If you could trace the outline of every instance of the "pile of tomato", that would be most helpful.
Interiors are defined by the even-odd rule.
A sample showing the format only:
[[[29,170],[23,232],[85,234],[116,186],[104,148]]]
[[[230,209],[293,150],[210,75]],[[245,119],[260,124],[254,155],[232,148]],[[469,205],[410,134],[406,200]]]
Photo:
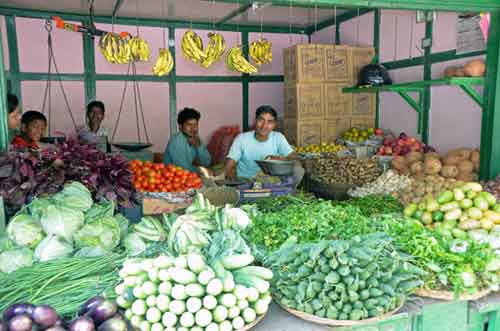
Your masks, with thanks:
[[[190,172],[174,165],[166,165],[162,163],[155,163],[148,161],[144,162],[139,160],[134,160],[130,162],[129,167],[133,174],[133,182],[136,189],[143,192],[184,192],[190,189],[197,189],[202,187],[202,181],[198,174]]]

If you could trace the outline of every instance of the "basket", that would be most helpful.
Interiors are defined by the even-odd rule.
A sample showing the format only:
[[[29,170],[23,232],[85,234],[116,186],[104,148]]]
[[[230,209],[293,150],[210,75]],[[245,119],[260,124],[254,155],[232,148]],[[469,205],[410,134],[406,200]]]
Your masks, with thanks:
[[[400,304],[397,308],[381,316],[358,321],[342,320],[334,320],[325,318],[321,318],[316,316],[299,311],[286,307],[276,300],[275,300],[278,304],[282,308],[291,314],[303,320],[317,324],[331,326],[359,326],[379,322],[393,315],[403,307],[404,303]]]
[[[208,199],[211,204],[217,207],[222,207],[227,204],[236,205],[239,201],[240,197],[239,192],[235,189],[230,187],[224,186],[219,187],[211,187],[206,189],[201,192],[206,199]]]
[[[417,289],[414,294],[420,297],[424,297],[429,298],[441,300],[452,301],[458,300],[463,301],[470,301],[477,300],[486,296],[490,294],[493,291],[490,289],[485,289],[474,294],[462,294],[457,298],[453,292],[447,291],[438,291],[426,289]]]
[[[352,188],[356,187],[356,184],[335,184],[323,183],[313,179],[309,177],[309,185],[308,185],[310,192],[321,198],[329,200],[344,200],[349,198],[348,191]]]
[[[235,331],[246,331],[251,329],[257,325],[257,324],[261,322],[264,317],[266,316],[267,312],[264,314],[257,318],[256,320],[251,323],[246,325],[242,328]]]
[[[283,160],[256,160],[256,162],[265,174],[272,176],[286,176],[293,175],[295,165],[295,161]]]

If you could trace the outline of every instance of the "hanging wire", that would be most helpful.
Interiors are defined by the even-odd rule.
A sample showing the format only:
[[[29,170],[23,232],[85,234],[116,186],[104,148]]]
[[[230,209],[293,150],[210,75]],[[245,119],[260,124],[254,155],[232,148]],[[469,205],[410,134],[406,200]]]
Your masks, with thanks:
[[[136,28],[137,36],[139,36],[139,24],[138,20],[139,6],[139,0],[136,0],[135,5],[136,3],[136,13],[135,18]]]
[[[292,7],[293,0],[290,0],[289,5],[289,42],[291,46],[293,43],[292,27],[293,13],[293,5]]]
[[[116,123],[113,132],[112,136],[111,141],[114,142],[114,140],[121,117],[121,116],[123,109],[125,98],[126,93],[129,81],[125,79],[124,87],[122,93],[120,105]],[[128,64],[127,72],[127,76],[129,76],[131,68],[132,62],[131,60]]]
[[[215,30],[215,13],[214,15],[215,9],[214,11],[215,7],[215,0],[212,0],[211,4],[211,8],[212,12],[211,16],[212,30]]]
[[[167,48],[166,37],[166,26],[165,24],[161,24],[163,25],[162,30],[163,44],[163,48]],[[162,19],[165,19],[165,4],[166,0],[162,0],[161,7],[161,15]]]
[[[414,34],[414,21],[413,12],[411,12],[410,15],[410,35],[409,54],[409,58],[412,59],[413,59],[413,52]]]
[[[337,22],[337,7],[335,4],[334,9],[334,28],[335,26],[333,39],[335,42],[333,43],[337,44],[339,42],[336,40],[337,30],[338,29]]]
[[[241,43],[241,34],[239,32],[239,20],[236,20],[236,24],[237,40],[237,44],[240,45]],[[240,5],[240,1],[238,0],[237,2],[237,6],[239,9]]]
[[[315,32],[319,31],[317,30],[318,24],[318,7],[316,3],[315,5],[314,12],[315,28]]]
[[[263,39],[263,8],[260,8],[260,39]]]
[[[360,44],[360,12],[360,8],[358,8],[357,11],[357,17],[356,34],[356,45],[359,46]]]

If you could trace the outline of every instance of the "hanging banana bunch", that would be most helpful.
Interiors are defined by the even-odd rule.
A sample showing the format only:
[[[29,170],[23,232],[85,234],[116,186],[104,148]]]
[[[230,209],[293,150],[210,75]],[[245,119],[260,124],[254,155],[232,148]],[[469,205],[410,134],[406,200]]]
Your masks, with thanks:
[[[233,71],[237,71],[242,73],[249,74],[255,73],[259,70],[255,67],[245,59],[241,45],[238,45],[231,48],[226,56],[226,64],[229,70]]]
[[[218,33],[209,33],[208,35],[210,39],[206,51],[206,59],[200,64],[204,67],[207,68],[211,65],[219,60],[222,56],[226,49],[226,44],[224,39],[222,35]]]
[[[123,38],[119,35],[114,33],[107,33],[100,37],[98,46],[100,51],[109,63],[116,64],[124,64],[128,63],[131,59],[131,50],[127,40]]]
[[[188,29],[183,36],[181,46],[183,54],[187,59],[193,61],[194,63],[201,64],[206,60],[207,56],[206,52],[203,49],[203,42],[200,36],[193,31]]]
[[[174,61],[173,57],[169,49],[167,48],[163,48],[159,50],[159,55],[152,69],[154,75],[157,76],[161,76],[168,75],[171,71],[173,69]]]
[[[150,58],[150,50],[149,46],[146,41],[138,36],[135,36],[128,41],[128,43],[130,47],[132,58],[136,61],[148,62]]]
[[[258,41],[253,41],[250,45],[249,54],[253,61],[259,66],[264,64],[268,64],[272,62],[272,43],[266,39],[261,37]]]

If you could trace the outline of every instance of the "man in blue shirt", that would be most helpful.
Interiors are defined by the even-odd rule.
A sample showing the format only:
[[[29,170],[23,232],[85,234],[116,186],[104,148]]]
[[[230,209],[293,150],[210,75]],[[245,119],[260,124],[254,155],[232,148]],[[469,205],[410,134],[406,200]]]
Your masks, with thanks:
[[[201,117],[200,113],[196,110],[191,108],[184,108],[178,115],[177,121],[179,126],[180,131],[171,137],[164,154],[164,164],[173,164],[187,170],[194,172],[198,172],[196,167],[201,166],[208,167],[211,162],[211,156],[208,151],[206,145],[203,144],[199,136],[199,121]]]
[[[270,106],[260,106],[256,111],[256,116],[255,131],[246,132],[241,134],[234,140],[227,158],[225,169],[226,178],[233,178],[237,177],[248,178],[254,178],[261,169],[255,161],[258,160],[263,160],[269,157],[289,157],[294,151],[285,138],[281,133],[273,131],[277,124],[277,112]]]

